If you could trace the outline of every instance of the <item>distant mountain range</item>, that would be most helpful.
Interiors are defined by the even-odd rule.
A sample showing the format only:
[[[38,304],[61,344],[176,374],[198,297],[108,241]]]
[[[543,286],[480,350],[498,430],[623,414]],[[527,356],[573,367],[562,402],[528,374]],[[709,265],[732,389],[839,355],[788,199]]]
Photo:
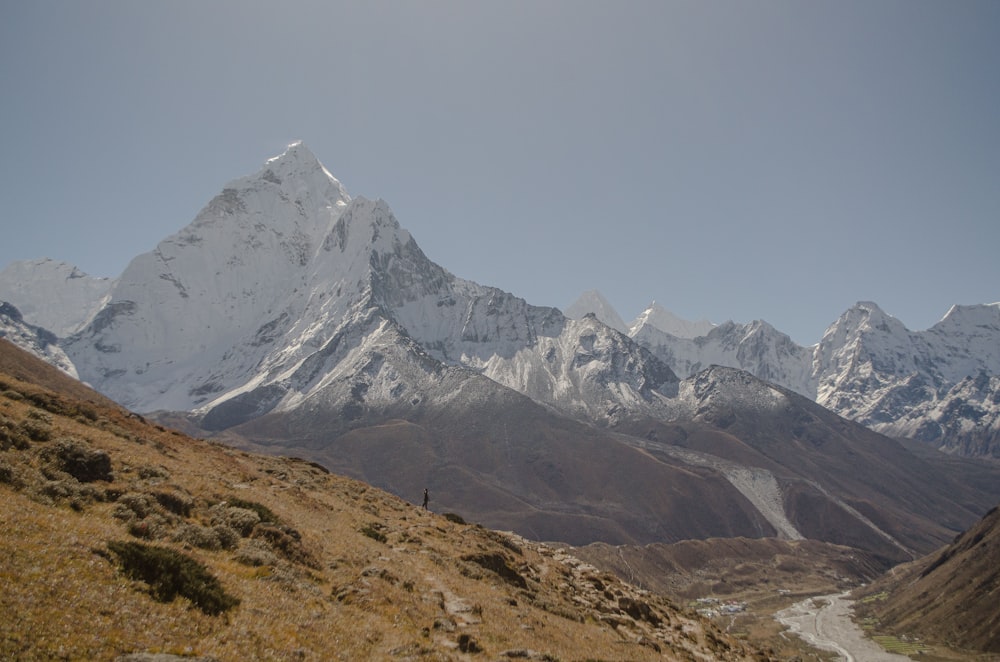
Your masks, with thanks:
[[[728,322],[706,329],[706,322],[686,323],[654,304],[625,329],[628,335],[671,367],[681,377],[690,376],[713,364],[739,368],[767,381],[789,388],[844,416],[890,436],[918,439],[948,453],[1000,458],[1000,303],[952,307],[940,322],[924,332],[912,332],[871,302],[859,302],[830,326],[818,344],[803,348],[762,320],[743,324]],[[567,309],[580,317],[591,312],[611,326],[622,319],[598,292],[589,291]]]
[[[458,277],[428,260],[383,201],[351,197],[303,144],[295,143],[256,173],[230,182],[186,227],[134,259],[116,280],[89,279],[69,266],[49,261],[18,263],[0,272],[0,297],[17,307],[6,308],[7,336],[32,350],[31,336],[64,353],[81,379],[123,405],[172,425],[240,447],[303,457],[407,497],[429,487],[439,503],[490,525],[548,541],[642,543],[731,536],[809,538],[864,549],[887,562],[911,558],[949,540],[1000,499],[1000,468],[914,451],[834,413],[877,427],[901,421],[947,448],[957,429],[970,436],[960,446],[989,455],[997,447],[980,432],[996,429],[995,375],[999,373],[1000,305],[956,308],[930,332],[911,333],[872,304],[860,304],[843,315],[814,348],[802,348],[765,323],[686,323],[655,307],[622,332],[578,307],[579,319]]]

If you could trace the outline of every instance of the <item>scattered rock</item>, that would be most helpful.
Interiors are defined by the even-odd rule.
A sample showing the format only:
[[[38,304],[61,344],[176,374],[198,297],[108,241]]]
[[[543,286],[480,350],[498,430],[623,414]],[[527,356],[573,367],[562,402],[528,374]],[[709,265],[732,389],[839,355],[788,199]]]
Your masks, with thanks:
[[[472,638],[469,634],[464,633],[458,636],[458,646],[460,651],[464,653],[477,653],[483,650],[476,640]]]

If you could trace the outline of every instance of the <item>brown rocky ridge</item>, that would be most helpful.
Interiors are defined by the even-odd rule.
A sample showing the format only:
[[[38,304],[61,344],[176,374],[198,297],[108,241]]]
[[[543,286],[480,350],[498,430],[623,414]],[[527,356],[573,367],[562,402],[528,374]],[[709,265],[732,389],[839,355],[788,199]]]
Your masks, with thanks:
[[[943,548],[914,562],[897,567],[869,586],[854,593],[859,598],[858,615],[874,632],[887,633],[902,638],[916,638],[958,649],[987,654],[987,659],[1000,660],[1000,507],[995,507],[976,524]]]

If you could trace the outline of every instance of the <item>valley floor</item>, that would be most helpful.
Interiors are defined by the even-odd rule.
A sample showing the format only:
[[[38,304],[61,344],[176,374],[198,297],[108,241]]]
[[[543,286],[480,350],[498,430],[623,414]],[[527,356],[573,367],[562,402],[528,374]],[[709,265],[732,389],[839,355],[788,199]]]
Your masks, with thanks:
[[[803,600],[775,614],[775,618],[792,633],[802,638],[815,647],[836,652],[840,658],[849,662],[906,662],[912,659],[906,656],[887,652],[866,636],[851,618],[850,612],[852,601],[847,598],[847,592]]]

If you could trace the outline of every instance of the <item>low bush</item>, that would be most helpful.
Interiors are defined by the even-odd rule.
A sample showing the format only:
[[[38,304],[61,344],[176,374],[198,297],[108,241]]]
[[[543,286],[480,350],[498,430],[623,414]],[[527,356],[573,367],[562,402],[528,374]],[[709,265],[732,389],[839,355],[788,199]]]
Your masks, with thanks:
[[[130,492],[120,496],[117,501],[117,505],[113,514],[117,518],[126,521],[136,518],[142,519],[146,517],[154,511],[155,507],[152,499],[147,494]]]
[[[269,566],[276,564],[278,560],[276,556],[264,540],[247,540],[240,548],[237,552],[234,558],[237,562],[245,565],[254,567]]]
[[[23,487],[23,483],[14,467],[1,460],[0,461],[0,483],[8,484],[16,489]]]
[[[56,451],[56,457],[60,469],[69,474],[81,482],[106,481],[113,481],[111,462],[109,454],[102,450],[90,448],[87,444],[71,439],[64,439],[59,441]]]
[[[266,540],[272,548],[291,562],[305,565],[314,568],[319,568],[319,564],[314,557],[305,547],[302,543],[300,534],[291,527],[260,523],[252,532],[252,538]]]
[[[149,585],[152,598],[162,602],[171,602],[179,596],[184,597],[203,612],[210,615],[217,615],[239,605],[238,599],[226,593],[217,578],[208,571],[206,567],[191,557],[169,548],[147,545],[135,542],[110,541],[107,547],[115,556],[124,573],[131,578],[142,581]]]
[[[237,507],[227,506],[223,503],[213,509],[212,524],[226,526],[238,532],[240,535],[245,537],[250,535],[256,525],[260,523],[260,517],[255,511]]]
[[[21,425],[16,423],[7,416],[0,414],[0,450],[7,450],[11,448],[18,450],[24,450],[30,447],[30,438]]]
[[[258,516],[260,522],[267,523],[280,524],[279,518],[267,507],[259,503],[248,500],[238,498],[228,499],[227,504],[231,507],[238,508],[255,512]]]
[[[217,531],[213,528],[205,527],[197,524],[185,523],[178,527],[173,533],[172,540],[203,549],[216,550],[223,548]]]
[[[169,527],[169,522],[162,516],[155,513],[140,520],[133,520],[128,523],[128,530],[130,534],[138,538],[151,539],[156,539],[164,537],[168,531]]]
[[[49,441],[52,437],[52,416],[48,413],[39,409],[34,409],[28,412],[27,417],[21,421],[20,426],[26,436],[35,441]]]
[[[157,502],[167,510],[177,515],[184,517],[189,517],[194,504],[193,499],[189,496],[180,492],[160,490],[152,493]]]
[[[373,524],[367,524],[359,530],[362,534],[381,543],[387,543],[387,536],[381,531],[382,525],[375,523]]]

